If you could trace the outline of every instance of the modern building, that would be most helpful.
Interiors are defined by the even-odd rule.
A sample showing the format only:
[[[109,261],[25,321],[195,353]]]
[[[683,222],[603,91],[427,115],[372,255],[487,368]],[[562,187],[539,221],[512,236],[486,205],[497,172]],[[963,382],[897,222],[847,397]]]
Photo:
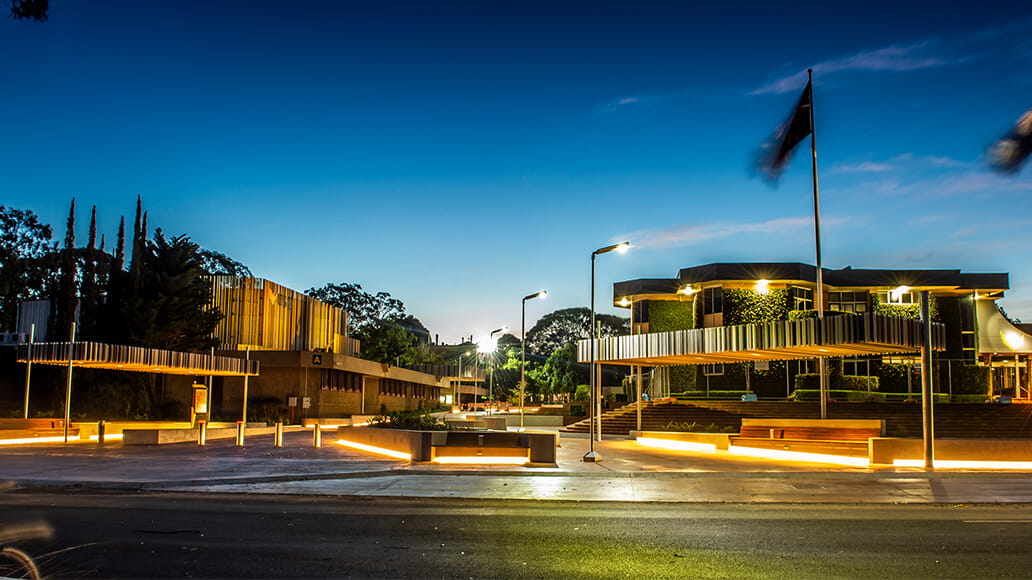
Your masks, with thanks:
[[[224,316],[214,331],[224,350],[220,354],[260,360],[260,375],[248,381],[249,409],[261,409],[263,405],[288,409],[293,418],[326,418],[435,407],[451,393],[450,378],[361,359],[359,341],[347,337],[349,324],[347,312],[299,292],[263,279],[226,276],[211,276],[211,302]],[[216,413],[230,414],[242,405],[243,379],[217,377],[212,384],[212,403]]]
[[[995,305],[1009,287],[1007,273],[968,273],[957,270],[910,270],[856,269],[849,267],[839,270],[823,269],[824,310],[863,315],[883,315],[912,319],[919,318],[918,293],[929,291],[932,321],[942,324],[944,334],[935,357],[943,392],[962,380],[970,382],[970,367],[978,365],[993,370],[973,375],[985,376],[985,393],[1008,392],[1027,397],[1032,337],[1007,319]],[[613,305],[631,310],[632,334],[658,334],[686,330],[723,328],[803,319],[816,307],[817,273],[815,266],[799,263],[715,263],[681,269],[674,278],[629,280],[614,284]],[[731,373],[717,357],[696,357],[700,362],[693,366],[689,357],[669,357],[658,392],[702,389],[703,383],[723,387],[748,379],[766,387],[770,395],[790,391],[795,374],[814,372],[815,365],[802,349],[737,349],[757,359],[746,372]],[[907,328],[898,328],[902,335],[886,342],[871,335],[828,355],[842,361],[841,373],[849,375],[874,375],[883,367],[898,370],[900,364],[913,370],[920,359],[912,346],[908,348]],[[610,362],[629,361],[635,356],[617,354],[596,359]],[[889,380],[911,382],[911,377],[906,373]],[[738,361],[749,360],[728,355],[728,360]]]

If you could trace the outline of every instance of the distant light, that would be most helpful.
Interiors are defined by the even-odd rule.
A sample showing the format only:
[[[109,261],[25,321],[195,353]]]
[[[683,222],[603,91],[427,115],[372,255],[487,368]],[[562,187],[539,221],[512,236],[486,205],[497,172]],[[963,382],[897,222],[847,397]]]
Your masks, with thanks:
[[[614,249],[619,253],[623,253],[627,251],[631,245],[627,242],[623,242],[619,244],[618,244],[616,248]]]
[[[1020,333],[1012,330],[1001,333],[1003,342],[1012,350],[1017,350],[1023,347],[1025,342],[1025,337]]]
[[[757,280],[755,288],[756,292],[762,295],[765,295],[769,293],[769,287],[770,281],[766,279]]]
[[[903,295],[911,290],[911,287],[905,285],[901,285],[889,291],[891,301],[896,302],[901,301]]]
[[[699,291],[694,286],[689,284],[690,285],[686,285],[679,290],[680,294],[681,293],[689,296]]]
[[[630,299],[626,297],[622,297],[618,302],[619,305],[623,307],[627,307],[631,305],[631,301]]]

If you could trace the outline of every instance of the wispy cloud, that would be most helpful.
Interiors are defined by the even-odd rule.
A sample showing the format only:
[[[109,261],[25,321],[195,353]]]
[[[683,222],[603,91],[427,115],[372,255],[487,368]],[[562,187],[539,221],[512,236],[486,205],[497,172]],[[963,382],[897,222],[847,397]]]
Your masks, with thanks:
[[[928,54],[935,42],[926,41],[904,46],[894,45],[874,50],[865,51],[817,63],[812,68],[820,74],[825,75],[849,71],[876,71],[903,72],[935,67],[946,66],[964,62],[966,58],[944,58]],[[750,92],[751,95],[778,94],[799,90],[804,86],[807,76],[806,70],[802,70],[793,74],[772,81]]]
[[[690,246],[718,239],[747,234],[770,233],[785,233],[800,229],[808,229],[813,227],[813,217],[791,217],[751,223],[727,223],[688,224],[649,230],[640,230],[617,236],[617,238],[630,240],[633,245],[640,248],[669,248]],[[845,220],[835,218],[821,220],[826,224],[840,223]]]
[[[893,166],[886,163],[868,162],[864,162],[851,165],[840,165],[834,167],[829,171],[839,173],[850,173],[873,172],[880,172],[892,170]]]
[[[942,156],[926,155],[917,155],[911,152],[908,152],[892,158],[890,161],[895,162],[900,162],[915,165],[938,167],[962,167],[969,166],[970,163]]]

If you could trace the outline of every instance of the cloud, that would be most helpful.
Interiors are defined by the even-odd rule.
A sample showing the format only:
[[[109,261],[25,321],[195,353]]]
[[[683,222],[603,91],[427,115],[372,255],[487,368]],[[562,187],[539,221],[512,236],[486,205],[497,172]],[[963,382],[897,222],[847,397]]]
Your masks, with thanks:
[[[630,240],[636,248],[668,248],[689,246],[716,239],[746,234],[767,233],[781,233],[804,228],[813,229],[813,217],[791,217],[753,223],[728,223],[688,224],[649,230],[640,230],[621,235],[615,238]],[[843,219],[822,219],[823,224],[842,223]]]
[[[831,172],[842,173],[873,172],[881,172],[890,170],[894,167],[886,163],[868,162],[863,162],[852,165],[843,165],[832,168]]]
[[[903,72],[952,65],[968,59],[946,59],[927,55],[928,50],[934,43],[927,41],[905,46],[894,45],[874,50],[866,51],[817,63],[812,68],[820,74],[825,75],[849,71],[876,71]],[[808,75],[804,69],[796,73],[774,80],[750,92],[751,95],[778,94],[800,90],[805,84]]]
[[[908,152],[892,158],[890,161],[901,162],[905,162],[909,164],[930,166],[935,167],[963,167],[971,165],[966,162],[957,160],[947,157],[928,155],[915,155],[914,153]]]

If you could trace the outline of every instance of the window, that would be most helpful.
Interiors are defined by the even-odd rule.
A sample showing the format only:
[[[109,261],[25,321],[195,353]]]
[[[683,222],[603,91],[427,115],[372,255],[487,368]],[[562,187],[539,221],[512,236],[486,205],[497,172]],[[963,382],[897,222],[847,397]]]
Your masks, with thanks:
[[[813,289],[795,286],[794,286],[790,288],[790,305],[792,310],[811,310],[814,308],[813,301],[814,303]]]
[[[703,365],[703,376],[718,376],[724,374],[724,366],[722,362],[717,364],[709,364]]]
[[[708,315],[722,312],[722,287],[706,288],[702,292],[701,298],[703,306],[703,312]]]
[[[880,302],[884,304],[901,305],[909,305],[916,304],[915,293],[910,291],[903,292],[891,291],[879,292],[878,296]]]
[[[863,291],[856,291],[854,292],[829,292],[829,310],[859,313],[864,313],[869,311],[869,296],[867,292]]]

